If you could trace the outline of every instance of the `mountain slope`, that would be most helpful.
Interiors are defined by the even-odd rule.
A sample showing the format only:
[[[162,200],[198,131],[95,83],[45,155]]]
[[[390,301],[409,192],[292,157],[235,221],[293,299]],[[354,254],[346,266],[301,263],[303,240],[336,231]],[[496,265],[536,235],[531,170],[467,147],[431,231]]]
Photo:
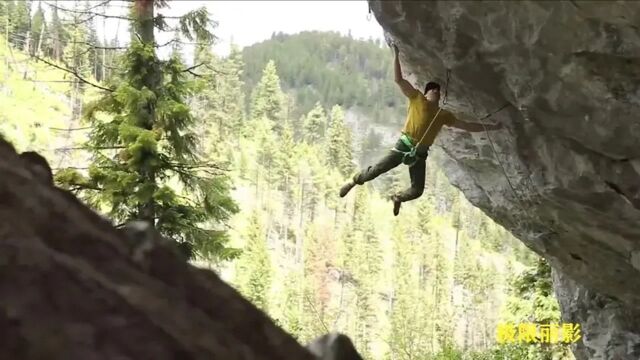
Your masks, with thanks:
[[[393,58],[390,50],[378,42],[358,40],[332,32],[321,32],[313,31],[289,35],[280,33],[273,35],[271,39],[250,46],[243,49],[245,91],[249,94],[260,79],[264,67],[270,59],[274,60],[280,77],[283,90],[294,96],[295,102],[293,116],[298,117],[309,112],[318,100],[325,108],[337,104],[348,110],[353,110],[365,116],[374,123],[387,124],[399,124],[403,119],[406,102],[393,81]]]

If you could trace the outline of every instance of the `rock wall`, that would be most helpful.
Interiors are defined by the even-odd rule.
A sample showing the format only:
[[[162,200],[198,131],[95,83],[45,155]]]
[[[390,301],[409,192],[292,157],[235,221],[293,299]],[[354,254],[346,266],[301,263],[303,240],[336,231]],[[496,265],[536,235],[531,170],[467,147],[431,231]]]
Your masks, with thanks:
[[[18,156],[10,145],[0,138],[0,359],[94,360],[105,359],[236,359],[240,360],[315,359],[310,353],[212,272],[189,265],[169,242],[163,240],[154,232],[138,226],[117,230],[106,220],[89,210],[72,195],[53,186],[49,167],[44,159],[33,153],[24,153]],[[327,343],[328,349],[333,351],[333,343]]]
[[[474,134],[448,129],[441,133],[438,144],[449,159],[444,166],[449,179],[474,204],[521,239],[527,246],[549,260],[555,270],[555,285],[565,319],[577,319],[583,327],[583,340],[574,349],[578,359],[640,359],[640,321],[629,322],[640,310],[640,117],[640,2],[630,1],[368,1],[374,16],[400,49],[404,74],[420,90],[428,80],[440,81],[447,96],[445,107],[464,120],[475,121],[504,108],[483,121],[490,123],[501,121],[505,130]]]

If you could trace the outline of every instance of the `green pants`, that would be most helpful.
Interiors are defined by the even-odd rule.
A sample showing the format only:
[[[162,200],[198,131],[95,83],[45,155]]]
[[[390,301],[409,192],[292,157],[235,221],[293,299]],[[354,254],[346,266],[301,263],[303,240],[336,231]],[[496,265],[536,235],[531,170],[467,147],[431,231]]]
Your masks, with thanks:
[[[423,193],[425,184],[426,160],[428,153],[428,148],[418,151],[416,155],[417,159],[415,163],[409,167],[411,186],[407,189],[397,194],[397,199],[403,202],[413,200],[420,197]],[[403,154],[397,151],[389,150],[387,154],[383,157],[374,165],[367,167],[356,174],[353,179],[356,184],[361,185],[376,178],[380,175],[387,172],[401,164],[402,164]],[[399,139],[394,148],[403,151],[407,151],[410,149]]]

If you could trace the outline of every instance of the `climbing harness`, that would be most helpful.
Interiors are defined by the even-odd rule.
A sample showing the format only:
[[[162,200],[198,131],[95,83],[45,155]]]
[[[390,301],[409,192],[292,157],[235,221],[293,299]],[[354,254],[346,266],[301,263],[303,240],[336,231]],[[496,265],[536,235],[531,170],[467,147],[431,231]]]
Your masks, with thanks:
[[[402,163],[410,167],[414,165],[417,161],[417,148],[424,138],[429,131],[431,127],[435,122],[438,116],[442,109],[439,106],[438,110],[420,139],[417,143],[413,144],[411,140],[407,135],[403,133],[400,138],[403,144],[410,149],[407,151],[403,151],[395,147],[391,150],[403,154]]]

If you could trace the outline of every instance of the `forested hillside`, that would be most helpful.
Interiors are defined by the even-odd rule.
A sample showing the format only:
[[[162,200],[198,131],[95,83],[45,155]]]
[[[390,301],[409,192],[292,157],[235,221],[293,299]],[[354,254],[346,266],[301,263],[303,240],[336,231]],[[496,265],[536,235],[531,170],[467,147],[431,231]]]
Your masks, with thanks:
[[[291,94],[294,101],[292,108],[292,117],[298,117],[310,111],[318,100],[325,107],[339,105],[345,109],[356,111],[365,116],[369,122],[394,125],[402,122],[406,105],[393,80],[392,58],[389,49],[378,41],[362,41],[331,32],[303,32],[298,34],[291,35],[279,33],[272,35],[271,39],[245,48],[242,52],[245,63],[245,71],[242,78],[245,83],[245,92],[250,93],[260,79],[264,65],[269,60],[273,60],[278,70],[283,90]]]
[[[227,58],[213,54],[206,31],[195,31],[195,64],[208,64],[191,70],[182,60],[180,41],[176,41],[171,58],[160,62],[154,54],[153,39],[133,40],[125,50],[110,49],[111,57],[89,57],[86,48],[74,49],[71,45],[93,44],[91,28],[65,27],[56,35],[56,18],[44,20],[43,38],[52,42],[35,47],[11,40],[11,46],[2,46],[0,131],[22,150],[34,149],[45,153],[55,165],[56,184],[73,191],[100,212],[120,223],[137,218],[152,218],[162,235],[177,242],[194,263],[216,271],[303,343],[330,331],[346,332],[366,359],[548,359],[567,350],[565,346],[498,345],[495,334],[499,322],[559,322],[558,305],[550,289],[549,267],[500,226],[470,205],[437,166],[438,151],[428,161],[426,192],[419,200],[403,205],[400,216],[394,218],[387,194],[408,185],[408,170],[402,166],[379,181],[357,188],[344,199],[338,197],[338,188],[356,169],[355,163],[390,145],[371,132],[358,138],[346,118],[355,111],[368,123],[401,124],[406,103],[392,81],[392,55],[380,43],[356,40],[333,33],[275,34],[271,40],[243,49],[234,48]],[[11,25],[10,39],[19,39],[38,30]],[[8,2],[0,14],[5,17],[18,3]],[[64,47],[57,42],[75,35]],[[39,11],[33,6],[33,25]],[[70,19],[74,13],[54,15]],[[78,73],[89,82],[80,84]]]

